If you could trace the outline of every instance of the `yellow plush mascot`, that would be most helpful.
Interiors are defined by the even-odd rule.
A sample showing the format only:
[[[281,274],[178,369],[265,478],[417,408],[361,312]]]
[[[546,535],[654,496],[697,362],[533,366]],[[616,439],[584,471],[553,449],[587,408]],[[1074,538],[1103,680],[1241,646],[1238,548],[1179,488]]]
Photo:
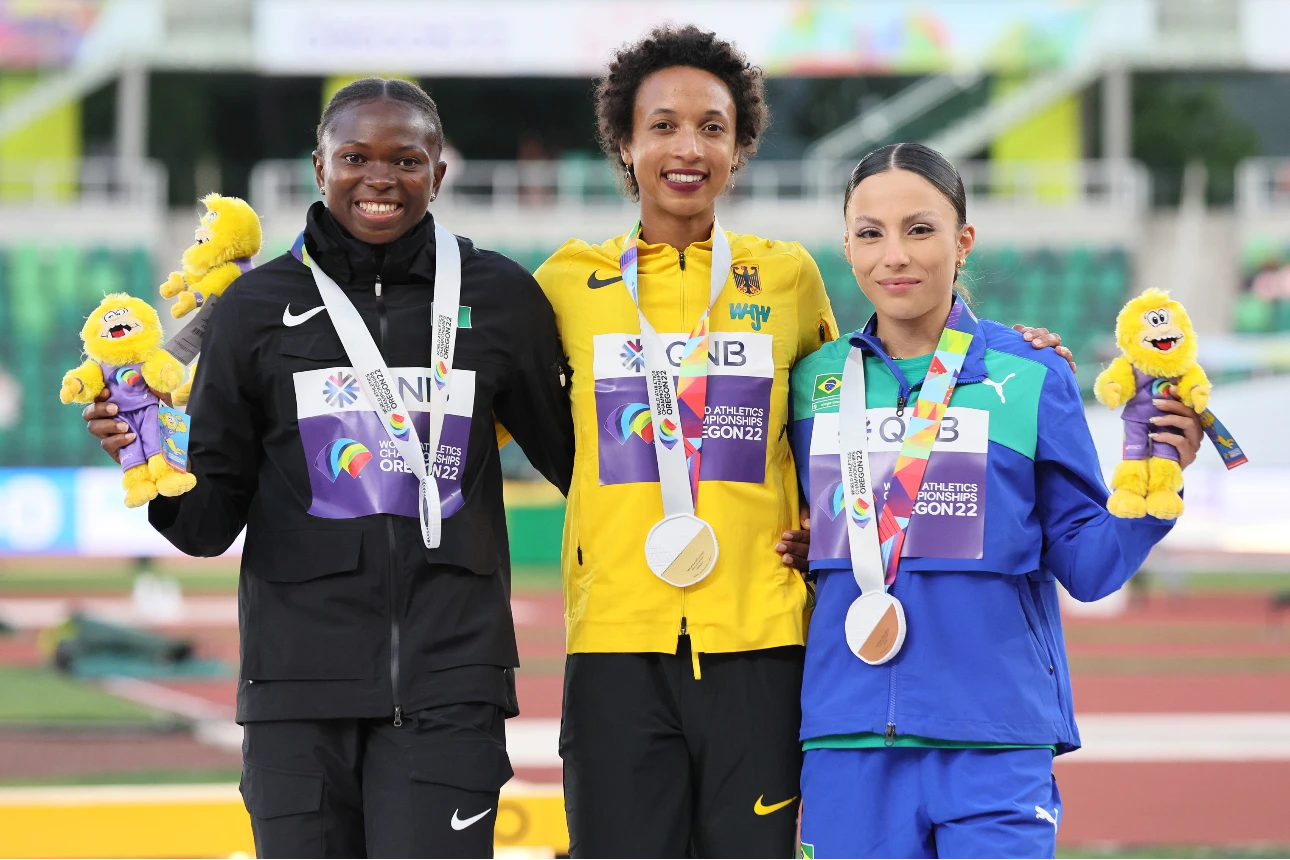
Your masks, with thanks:
[[[91,403],[105,387],[110,393],[110,400],[118,406],[118,419],[125,422],[136,438],[120,450],[126,506],[139,507],[159,495],[176,496],[189,491],[197,483],[194,474],[173,469],[161,452],[161,432],[158,416],[158,400],[153,391],[171,393],[182,383],[184,367],[161,348],[163,332],[157,311],[143,301],[125,294],[108,294],[90,315],[81,332],[87,361],[64,375],[60,392],[62,403]]]
[[[182,259],[182,272],[172,272],[159,289],[163,298],[178,297],[170,312],[174,318],[179,318],[200,307],[211,297],[221,295],[235,279],[252,267],[251,258],[260,251],[262,240],[260,221],[254,211],[243,199],[211,193],[201,200],[207,210],[195,232],[195,243],[184,252]]]
[[[171,309],[172,317],[179,318],[202,306],[213,297],[218,297],[242,274],[252,268],[251,258],[260,251],[262,240],[262,231],[258,216],[246,202],[239,198],[212,193],[201,199],[207,210],[194,234],[195,242],[183,253],[182,272],[172,272],[160,288],[162,298],[179,297]],[[186,406],[191,391],[195,363],[190,378],[173,393],[172,401],[176,407]]]
[[[1094,396],[1112,410],[1123,405],[1124,441],[1122,461],[1117,467],[1110,483],[1114,491],[1107,503],[1109,512],[1118,517],[1133,518],[1149,515],[1163,519],[1176,519],[1183,511],[1183,502],[1178,492],[1184,486],[1176,448],[1151,440],[1151,418],[1164,413],[1153,405],[1153,399],[1175,397],[1199,413],[1205,413],[1212,385],[1197,360],[1198,347],[1191,321],[1183,306],[1161,290],[1149,289],[1126,304],[1117,317],[1116,342],[1122,353],[1095,380]]]

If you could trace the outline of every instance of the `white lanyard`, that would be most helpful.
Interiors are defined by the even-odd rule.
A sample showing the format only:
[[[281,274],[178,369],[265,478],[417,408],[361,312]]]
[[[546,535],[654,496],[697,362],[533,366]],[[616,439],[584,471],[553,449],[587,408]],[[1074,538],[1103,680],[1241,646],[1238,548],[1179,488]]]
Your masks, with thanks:
[[[425,464],[436,462],[447,402],[449,382],[452,370],[460,302],[461,264],[458,242],[454,234],[435,222],[436,261],[431,348],[432,356],[429,428],[429,439],[424,453],[418,433],[398,391],[397,379],[387,366],[359,313],[332,278],[302,252],[303,260],[310,268],[329,315],[350,360],[354,364],[360,385],[370,404],[381,418],[384,429],[402,458],[419,481],[420,523],[425,546],[432,549],[440,546],[442,527],[441,502],[437,483]]]
[[[639,307],[637,278],[624,271],[624,282],[638,312],[649,402],[654,431],[653,445],[657,462],[665,517],[681,514],[695,514],[695,501],[691,488],[681,419],[674,374],[678,371],[668,362],[665,344]],[[717,300],[730,276],[732,253],[728,239],[714,218],[712,259],[708,313]],[[707,359],[706,348],[701,360],[706,373]]]
[[[861,349],[853,346],[847,355],[839,401],[839,452],[846,505],[845,511],[850,553],[855,581],[863,594],[885,591],[884,566],[882,561],[867,442],[867,418],[863,356]]]

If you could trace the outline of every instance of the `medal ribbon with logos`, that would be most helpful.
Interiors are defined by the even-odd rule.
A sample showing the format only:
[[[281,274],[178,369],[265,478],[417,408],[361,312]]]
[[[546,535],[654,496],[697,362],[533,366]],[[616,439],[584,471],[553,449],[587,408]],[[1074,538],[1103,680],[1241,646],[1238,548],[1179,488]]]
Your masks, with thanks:
[[[956,295],[904,436],[886,499],[880,510],[875,507],[867,442],[867,417],[862,349],[852,346],[845,363],[839,405],[839,452],[846,503],[846,522],[854,577],[862,593],[848,610],[844,628],[849,649],[868,665],[880,665],[894,658],[904,643],[907,629],[903,606],[888,590],[896,578],[904,542],[931,453],[978,324],[976,317]]]
[[[639,307],[638,245],[641,228],[639,221],[624,240],[619,262],[623,283],[638,312],[655,451],[665,516],[647,534],[645,549],[647,563],[653,573],[674,586],[685,587],[703,579],[712,571],[718,556],[717,540],[711,525],[695,515],[701,465],[704,417],[706,408],[710,311],[730,277],[732,254],[728,239],[714,218],[712,238],[713,245],[709,301],[686,341],[675,380],[662,340]]]

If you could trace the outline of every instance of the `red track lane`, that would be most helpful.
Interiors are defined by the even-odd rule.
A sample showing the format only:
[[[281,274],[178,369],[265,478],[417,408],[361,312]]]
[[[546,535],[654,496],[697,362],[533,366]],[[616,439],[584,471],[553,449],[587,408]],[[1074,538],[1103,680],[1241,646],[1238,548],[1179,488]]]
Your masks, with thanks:
[[[1064,805],[1058,842],[1068,845],[1105,843],[1126,844],[1189,844],[1226,845],[1262,842],[1290,844],[1290,816],[1285,813],[1286,794],[1290,781],[1290,762],[1190,763],[1116,763],[1056,765],[1056,774]]]
[[[1091,675],[1073,674],[1074,700],[1077,714],[1086,713],[1148,713],[1171,712],[1222,713],[1231,712],[1290,712],[1290,673],[1207,675]]]

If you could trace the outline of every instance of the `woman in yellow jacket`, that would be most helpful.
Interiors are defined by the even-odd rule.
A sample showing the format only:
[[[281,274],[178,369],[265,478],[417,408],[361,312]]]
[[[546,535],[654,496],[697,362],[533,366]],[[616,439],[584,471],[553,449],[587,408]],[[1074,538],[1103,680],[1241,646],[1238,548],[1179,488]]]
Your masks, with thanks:
[[[563,565],[567,647],[561,747],[572,856],[792,856],[802,751],[798,739],[808,586],[790,564],[802,551],[796,478],[787,435],[789,370],[836,335],[836,325],[817,266],[801,245],[722,231],[715,222],[715,201],[755,149],[768,119],[761,74],[733,46],[693,27],[658,29],[617,55],[596,94],[600,140],[640,208],[639,222],[598,246],[572,239],[535,273],[553,306],[570,367],[577,452],[565,523]]]

